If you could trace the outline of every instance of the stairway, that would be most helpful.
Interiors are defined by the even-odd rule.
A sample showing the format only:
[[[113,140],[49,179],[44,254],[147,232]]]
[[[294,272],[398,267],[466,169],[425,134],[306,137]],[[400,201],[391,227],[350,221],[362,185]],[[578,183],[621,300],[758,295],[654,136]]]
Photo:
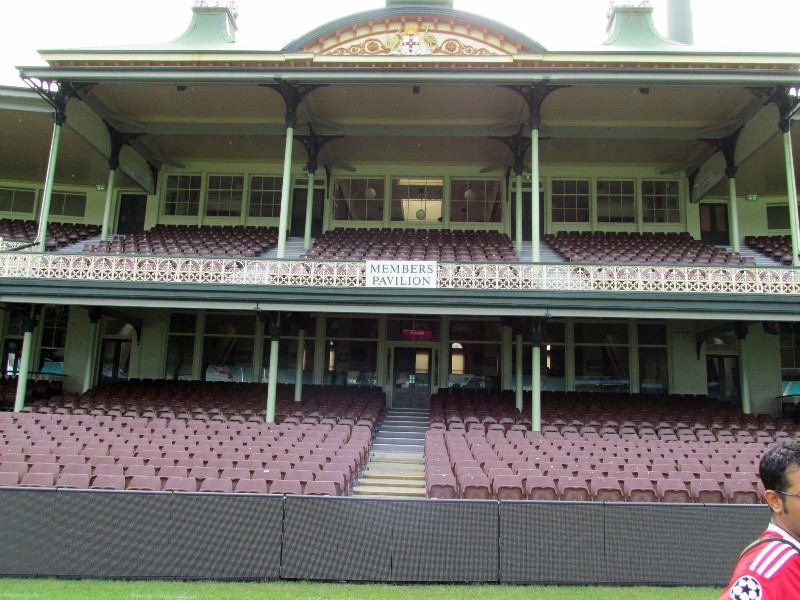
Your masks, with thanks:
[[[756,266],[763,267],[778,267],[782,265],[780,263],[745,245],[740,246],[740,255],[743,257],[750,257],[754,259]],[[732,248],[729,246],[724,247],[728,252],[732,252]]]
[[[539,246],[539,263],[564,263],[566,262],[550,245],[543,241],[540,241]],[[522,250],[519,256],[520,262],[528,262],[531,260],[532,246],[532,242],[530,240],[522,242]]]
[[[396,408],[387,410],[376,432],[368,461],[353,489],[352,496],[372,497],[425,498],[424,437],[429,425],[429,409],[407,409]]]
[[[304,245],[304,238],[300,237],[287,237],[286,241],[284,259],[297,259],[305,252]],[[257,258],[268,259],[276,259],[277,255],[277,246],[272,248]]]

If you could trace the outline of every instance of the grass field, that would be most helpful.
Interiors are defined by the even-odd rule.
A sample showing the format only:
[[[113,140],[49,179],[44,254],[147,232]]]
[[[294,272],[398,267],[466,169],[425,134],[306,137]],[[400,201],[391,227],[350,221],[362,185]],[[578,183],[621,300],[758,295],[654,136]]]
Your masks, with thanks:
[[[718,597],[720,590],[711,588],[602,587],[466,585],[401,585],[292,582],[242,583],[140,581],[57,580],[53,579],[0,579],[0,599],[65,600],[276,600],[439,600],[447,599],[484,600],[540,600],[712,600]]]

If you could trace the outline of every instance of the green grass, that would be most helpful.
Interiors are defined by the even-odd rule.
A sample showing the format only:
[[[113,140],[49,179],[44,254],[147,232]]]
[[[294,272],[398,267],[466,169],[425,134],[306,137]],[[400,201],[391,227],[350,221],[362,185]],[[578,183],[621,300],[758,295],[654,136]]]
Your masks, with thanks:
[[[31,579],[0,579],[0,600],[84,600],[280,600],[441,600],[445,599],[560,600],[712,600],[718,597],[720,590],[711,588],[603,587],[465,585],[404,585],[295,582],[239,583],[152,581],[118,581]]]

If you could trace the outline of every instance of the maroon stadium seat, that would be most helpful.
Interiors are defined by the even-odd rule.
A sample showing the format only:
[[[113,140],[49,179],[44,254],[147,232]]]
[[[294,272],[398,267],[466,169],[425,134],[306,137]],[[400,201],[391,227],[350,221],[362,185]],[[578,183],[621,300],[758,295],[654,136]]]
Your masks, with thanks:
[[[205,477],[200,483],[199,492],[206,492],[232,493],[234,489],[233,482],[230,478],[223,478]]]
[[[316,495],[335,496],[339,495],[337,492],[337,485],[332,481],[310,481],[304,485],[303,493],[307,495]]]
[[[160,477],[155,475],[146,475],[143,474],[139,475],[134,475],[129,477],[126,489],[131,490],[154,491],[160,491],[162,488],[162,481]]]
[[[712,479],[697,479],[690,482],[690,493],[694,502],[703,503],[723,503],[725,498],[718,482]]]
[[[658,502],[658,496],[654,487],[650,480],[636,477],[632,478],[624,478],[622,483],[624,496],[625,500],[631,502]]]
[[[675,479],[663,479],[656,482],[656,490],[658,497],[661,502],[691,502],[692,499],[686,486],[682,481]]]
[[[58,478],[55,485],[60,488],[89,489],[90,487],[90,475],[87,473],[69,473],[63,472]]]
[[[756,504],[760,503],[760,498],[753,485],[750,481],[737,479],[727,480],[723,483],[723,492],[728,503],[735,504]]]
[[[500,475],[495,475],[491,481],[494,495],[498,500],[523,500],[526,496],[523,486],[522,478],[518,475],[510,474],[502,474]]]
[[[295,495],[303,494],[303,484],[298,480],[276,480],[269,487],[269,494]]]
[[[490,480],[484,475],[465,475],[459,478],[459,494],[462,499],[489,499],[492,497]]]
[[[597,501],[610,502],[616,502],[623,501],[623,493],[618,480],[610,477],[594,477],[589,480],[589,487],[592,499]]]
[[[164,491],[191,492],[197,492],[197,483],[196,479],[189,477],[169,476],[163,484],[162,489]]]
[[[525,478],[526,497],[530,500],[558,500],[558,494],[555,481],[552,477],[544,475],[530,475]]]
[[[585,479],[581,477],[563,476],[558,479],[557,488],[561,500],[576,501],[586,501],[591,499],[591,494]]]
[[[455,476],[451,473],[428,473],[426,476],[426,495],[428,498],[441,499],[454,499],[458,497],[457,486],[457,482]]]
[[[234,493],[259,493],[264,494],[268,493],[268,488],[267,481],[263,479],[240,479],[234,483]]]

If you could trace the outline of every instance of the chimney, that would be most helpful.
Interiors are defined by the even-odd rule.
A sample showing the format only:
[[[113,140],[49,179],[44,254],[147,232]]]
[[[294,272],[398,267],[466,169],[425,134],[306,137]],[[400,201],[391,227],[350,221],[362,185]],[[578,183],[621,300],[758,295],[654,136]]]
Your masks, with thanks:
[[[691,0],[668,0],[667,9],[668,37],[673,40],[681,43],[690,45],[693,44],[693,23],[691,5]]]
[[[237,28],[234,15],[229,7],[216,6],[212,7],[200,3],[192,8],[193,15],[192,20],[185,32],[173,41],[174,44],[198,49],[234,43]]]
[[[657,31],[653,22],[653,7],[648,3],[643,2],[636,5],[616,5],[612,6],[607,29],[608,37],[604,44],[605,45],[627,50],[660,50],[681,45],[676,42],[665,38]]]

